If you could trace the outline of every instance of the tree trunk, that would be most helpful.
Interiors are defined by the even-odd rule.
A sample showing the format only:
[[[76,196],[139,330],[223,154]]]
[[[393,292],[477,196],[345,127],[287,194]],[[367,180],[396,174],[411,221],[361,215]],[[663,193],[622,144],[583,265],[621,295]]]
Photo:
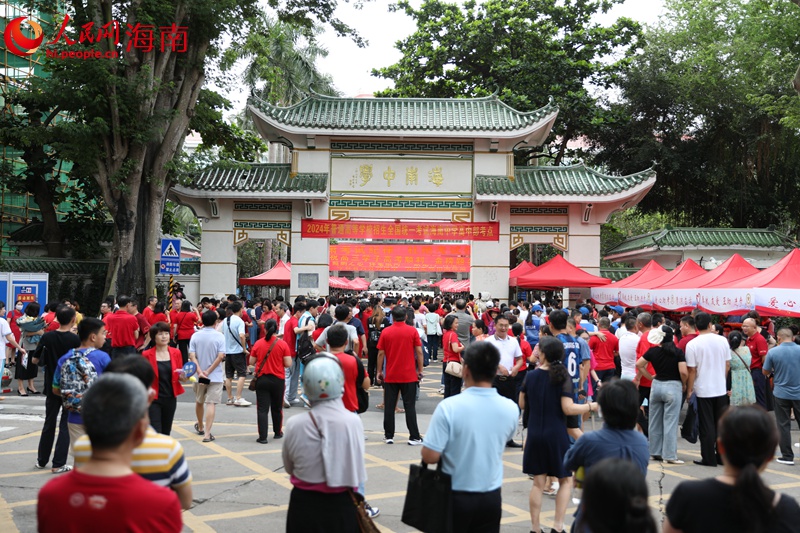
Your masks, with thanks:
[[[59,223],[54,201],[54,196],[46,179],[42,175],[30,176],[28,181],[29,185],[28,190],[32,191],[36,202],[39,207],[43,225],[42,235],[42,239],[47,251],[47,257],[60,258],[64,258],[64,251],[63,247],[64,237],[63,232]]]

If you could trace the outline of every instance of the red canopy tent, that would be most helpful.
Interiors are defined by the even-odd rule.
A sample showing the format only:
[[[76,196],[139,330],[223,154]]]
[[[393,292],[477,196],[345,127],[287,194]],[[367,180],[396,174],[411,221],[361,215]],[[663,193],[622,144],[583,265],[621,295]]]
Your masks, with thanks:
[[[651,291],[652,300],[658,303],[659,308],[672,311],[689,312],[700,304],[702,290],[712,284],[718,286],[725,283],[733,282],[758,272],[759,271],[738,254],[734,254],[719,266],[696,277],[663,285]],[[714,310],[709,312],[724,312]]]
[[[632,287],[646,286],[654,280],[670,273],[656,262],[652,260],[637,272],[628,277],[610,285],[606,285],[599,288],[593,288],[591,292],[591,297],[594,302],[601,305],[617,305],[620,299],[620,289]]]
[[[457,281],[452,279],[446,278],[445,278],[441,280],[432,284],[431,285],[431,286],[436,287],[443,287],[441,286],[447,284]]]
[[[527,275],[535,271],[537,267],[532,263],[525,260],[514,268],[510,270],[509,275],[509,286],[513,287],[517,286],[519,278]]]
[[[774,265],[746,279],[753,281],[755,305],[756,310],[763,315],[772,316],[785,316],[800,317],[800,250],[795,249]]]
[[[470,287],[470,283],[469,280],[462,280],[460,281],[456,281],[453,283],[446,286],[440,287],[443,292],[453,293],[468,292]]]
[[[291,278],[291,263],[285,263],[279,259],[277,264],[267,271],[254,277],[239,279],[239,285],[275,286],[289,286]]]
[[[688,259],[675,269],[663,277],[653,281],[650,288],[655,289],[666,287],[696,278],[708,272],[703,268],[691,259]],[[659,305],[657,298],[652,298],[652,307],[659,310],[669,310]]]
[[[565,287],[593,287],[611,284],[610,279],[592,275],[571,264],[560,255],[556,255],[554,258],[537,267],[534,272],[518,278],[518,286],[525,289],[534,288]]]
[[[429,280],[425,279],[420,281],[417,283],[418,288],[419,287],[431,286],[431,282]]]
[[[361,291],[369,289],[370,283],[366,279],[358,277],[360,278],[356,278],[350,282],[351,287],[352,287],[356,290],[361,290]]]
[[[337,289],[351,289],[349,282],[346,278],[339,278],[330,276],[329,279],[329,287]]]

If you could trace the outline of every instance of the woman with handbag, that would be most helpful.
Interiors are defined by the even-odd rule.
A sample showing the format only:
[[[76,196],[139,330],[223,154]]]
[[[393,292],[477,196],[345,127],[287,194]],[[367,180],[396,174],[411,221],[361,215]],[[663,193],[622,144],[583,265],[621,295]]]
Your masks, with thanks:
[[[732,331],[728,337],[731,353],[730,369],[731,375],[730,406],[734,406],[751,405],[756,403],[755,389],[750,369],[752,355],[750,351],[745,344],[744,338],[741,332],[737,331]]]
[[[444,399],[460,393],[462,385],[461,368],[462,360],[460,355],[464,348],[463,344],[459,340],[457,335],[458,321],[457,315],[451,314],[444,317],[443,332],[443,349],[444,353],[443,362],[445,367],[444,378]]]
[[[268,424],[270,410],[272,415],[274,438],[279,439],[283,437],[282,427],[283,423],[283,401],[285,389],[285,368],[291,367],[293,363],[289,347],[284,341],[275,335],[278,329],[278,323],[273,319],[268,319],[264,325],[265,329],[265,337],[257,341],[253,347],[248,364],[255,365],[256,370],[250,384],[250,390],[256,390],[257,406],[258,443],[267,444]]]
[[[168,345],[171,339],[169,325],[164,321],[153,324],[149,332],[155,346],[143,352],[142,356],[146,358],[153,368],[155,375],[152,388],[155,392],[155,397],[148,410],[151,425],[159,434],[170,435],[177,404],[177,397],[185,392],[180,380],[180,372],[183,365],[182,356],[179,350]]]
[[[352,490],[366,481],[364,434],[361,420],[357,414],[347,411],[341,399],[344,392],[344,375],[338,359],[324,351],[311,359],[305,367],[303,378],[303,386],[311,405],[311,410],[292,417],[287,423],[285,443],[282,450],[283,464],[293,486],[287,514],[286,533],[356,533],[373,530],[360,528],[374,525],[366,515],[362,498]]]

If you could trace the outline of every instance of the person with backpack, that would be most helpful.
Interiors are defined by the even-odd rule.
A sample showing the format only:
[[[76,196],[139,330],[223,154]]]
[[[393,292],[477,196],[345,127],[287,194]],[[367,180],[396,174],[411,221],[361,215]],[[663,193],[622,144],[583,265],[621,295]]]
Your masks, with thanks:
[[[62,398],[63,404],[68,413],[68,429],[70,437],[71,449],[76,442],[85,432],[80,412],[82,399],[84,393],[102,373],[111,360],[109,354],[101,350],[106,341],[106,332],[104,323],[98,319],[90,317],[85,317],[78,326],[78,336],[80,340],[80,346],[67,352],[56,362],[52,385],[53,394]]]
[[[524,320],[525,336],[532,349],[538,344],[539,340],[542,321],[541,317],[543,312],[542,306],[538,304],[534,304]]]

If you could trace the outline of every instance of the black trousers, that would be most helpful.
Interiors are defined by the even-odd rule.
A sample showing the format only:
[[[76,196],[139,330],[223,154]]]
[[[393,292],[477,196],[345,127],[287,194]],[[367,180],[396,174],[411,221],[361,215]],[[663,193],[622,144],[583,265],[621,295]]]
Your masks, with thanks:
[[[797,424],[800,428],[800,400],[784,399],[774,397],[774,406],[775,416],[779,431],[779,443],[782,459],[790,460],[794,460],[794,454],[792,446],[790,410],[794,409]]]
[[[273,431],[275,435],[279,435],[282,431],[282,423],[283,415],[282,411],[285,387],[285,379],[272,375],[260,375],[256,385],[256,393],[257,405],[256,404],[258,432],[259,439],[266,441],[269,427],[269,416],[270,410],[272,415]]]
[[[409,439],[415,440],[421,438],[417,422],[416,411],[417,382],[411,382],[407,383],[384,383],[384,430],[386,438],[394,438],[395,428],[395,415],[393,406],[397,404],[398,395],[402,396],[404,410],[407,428],[409,432]]]
[[[178,347],[181,353],[182,357],[183,364],[187,363],[189,359],[188,351],[190,339],[180,339],[176,342],[178,342]]]
[[[722,396],[707,398],[697,398],[699,423],[699,437],[701,448],[702,461],[708,466],[715,466],[721,463],[721,457],[716,449],[717,431],[717,424],[722,415],[729,406],[729,398],[726,394]]]
[[[37,455],[37,461],[39,465],[46,466],[50,459],[50,456],[54,441],[56,445],[54,454],[52,468],[58,468],[65,465],[67,461],[69,450],[70,440],[67,422],[67,412],[63,409],[62,398],[51,394],[46,396],[45,413],[45,418],[39,443]],[[56,440],[55,433],[58,425],[58,439]],[[58,418],[60,413],[60,421]]]
[[[500,527],[502,498],[500,489],[488,492],[474,492],[452,491],[453,531],[461,533],[499,533]]]
[[[135,346],[123,346],[121,347],[113,347],[110,355],[111,359],[114,359],[124,355],[137,354]]]
[[[174,419],[177,403],[177,398],[173,396],[169,398],[160,398],[153,401],[149,407],[148,411],[151,425],[156,432],[166,435],[170,435]]]
[[[461,392],[462,383],[462,379],[445,373],[444,376],[444,399],[458,394]]]
[[[376,346],[368,346],[368,357],[367,372],[370,378],[370,383],[375,384],[377,364],[378,350]]]
[[[751,374],[754,386],[757,404],[766,410],[768,408],[766,387],[766,377],[763,373],[761,368],[757,368],[755,369],[751,369]]]
[[[495,376],[492,386],[496,389],[500,395],[514,401],[516,392],[516,385],[514,379],[510,376]]]
[[[299,489],[295,487],[291,490],[286,523],[286,533],[360,533],[355,509],[350,496],[347,492],[333,493],[324,493]]]

